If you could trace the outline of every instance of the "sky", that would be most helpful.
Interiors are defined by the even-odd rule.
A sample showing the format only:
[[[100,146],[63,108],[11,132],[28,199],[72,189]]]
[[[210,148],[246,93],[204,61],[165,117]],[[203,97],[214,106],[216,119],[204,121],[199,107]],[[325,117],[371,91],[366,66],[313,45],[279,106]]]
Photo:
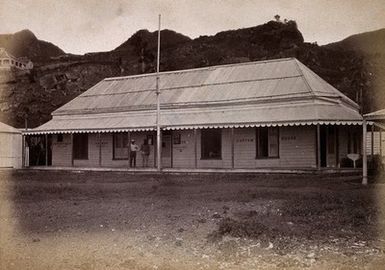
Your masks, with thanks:
[[[40,39],[52,42],[68,53],[84,54],[88,52],[107,51],[114,49],[126,40],[139,29],[157,30],[158,24],[158,14],[162,15],[162,29],[170,29],[193,38],[203,35],[212,35],[221,31],[249,27],[259,25],[273,19],[277,13],[284,19],[295,20],[306,42],[316,42],[320,45],[341,40],[353,34],[385,28],[385,0],[272,0],[131,0],[0,0],[0,34],[12,33],[25,29],[30,29]]]

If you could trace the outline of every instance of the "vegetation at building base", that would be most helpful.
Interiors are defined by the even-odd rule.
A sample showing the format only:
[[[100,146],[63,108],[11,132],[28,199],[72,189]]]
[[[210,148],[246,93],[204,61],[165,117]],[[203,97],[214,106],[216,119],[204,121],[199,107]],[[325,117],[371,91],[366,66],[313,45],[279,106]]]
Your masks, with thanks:
[[[343,41],[322,46],[312,43],[306,43],[295,21],[277,19],[255,27],[220,32],[213,36],[203,36],[193,39],[170,30],[161,30],[161,71],[176,70],[233,63],[289,57],[295,57],[323,78],[352,99],[362,104],[363,112],[373,111],[381,108],[385,101],[385,92],[379,90],[385,88],[385,46],[373,46],[373,44],[382,44],[385,39],[385,29],[354,36]],[[157,33],[144,30],[139,30],[125,42],[112,51],[81,55],[63,54],[61,50],[54,45],[39,40],[29,31],[23,31],[23,35],[18,34],[14,41],[7,43],[3,40],[12,40],[11,36],[0,35],[0,47],[10,48],[14,47],[18,49],[10,52],[17,56],[28,56],[34,63],[34,69],[28,74],[15,71],[0,74],[0,121],[18,127],[24,127],[27,118],[29,127],[35,127],[49,120],[51,112],[83,92],[104,78],[154,72],[156,65],[156,55]]]

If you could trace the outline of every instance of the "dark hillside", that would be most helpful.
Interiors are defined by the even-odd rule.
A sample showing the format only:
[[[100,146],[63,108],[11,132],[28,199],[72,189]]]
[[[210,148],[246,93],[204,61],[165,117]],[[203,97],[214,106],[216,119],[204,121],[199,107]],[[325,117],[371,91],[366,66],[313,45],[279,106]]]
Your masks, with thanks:
[[[37,39],[35,35],[29,30],[23,30],[12,34],[0,34],[0,47],[4,48],[13,55],[17,57],[22,57],[22,56],[30,58],[33,61],[37,61],[48,60],[52,57],[58,56],[64,54],[64,51],[59,48],[51,43]]]
[[[346,38],[341,41],[329,44],[324,47],[330,48],[336,50],[351,50],[365,54],[378,54],[376,53],[385,54],[385,28],[381,29],[375,31],[367,32],[350,36]]]

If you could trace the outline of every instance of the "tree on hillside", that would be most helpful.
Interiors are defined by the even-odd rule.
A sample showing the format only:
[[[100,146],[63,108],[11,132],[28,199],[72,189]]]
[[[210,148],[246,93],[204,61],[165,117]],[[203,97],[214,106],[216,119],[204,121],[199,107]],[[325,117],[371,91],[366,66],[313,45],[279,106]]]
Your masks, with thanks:
[[[274,16],[275,20],[278,22],[280,22],[280,14],[279,16],[278,14]]]

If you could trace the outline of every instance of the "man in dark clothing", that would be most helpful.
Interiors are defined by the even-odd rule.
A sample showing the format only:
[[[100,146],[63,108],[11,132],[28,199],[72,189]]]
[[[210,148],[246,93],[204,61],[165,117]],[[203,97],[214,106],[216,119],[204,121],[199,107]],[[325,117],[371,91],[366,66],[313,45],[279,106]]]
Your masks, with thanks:
[[[143,145],[142,143],[140,150],[142,155],[142,166],[144,167],[148,167],[148,164],[150,152],[150,145],[149,147],[147,139],[144,139]]]

